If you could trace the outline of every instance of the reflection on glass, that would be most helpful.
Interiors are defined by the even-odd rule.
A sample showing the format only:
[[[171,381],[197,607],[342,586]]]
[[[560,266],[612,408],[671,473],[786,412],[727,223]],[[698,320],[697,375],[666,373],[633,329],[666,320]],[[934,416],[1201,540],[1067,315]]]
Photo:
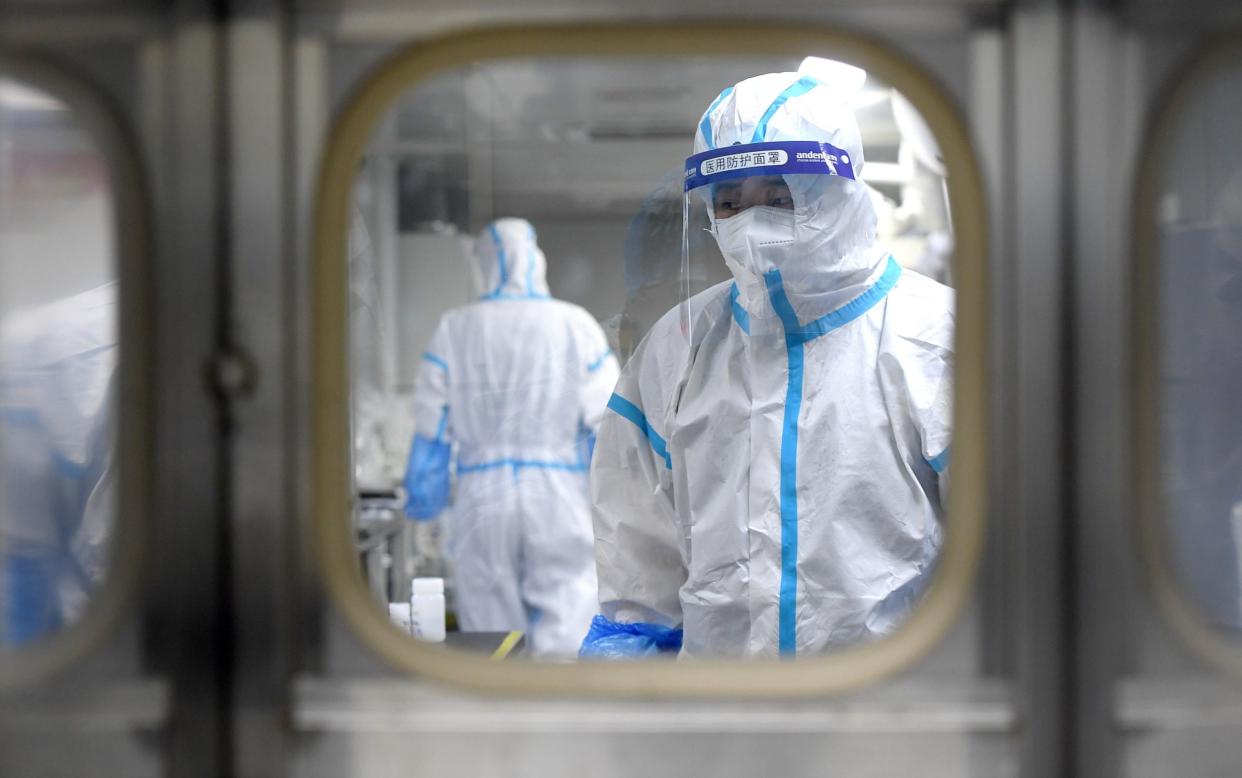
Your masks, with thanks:
[[[0,79],[0,611],[0,647],[18,647],[46,637],[77,619],[107,574],[108,547],[116,513],[114,446],[117,297],[110,189],[104,160],[92,140],[62,102],[22,84]]]
[[[947,286],[952,246],[943,166],[933,137],[905,99],[857,69],[828,61],[680,58],[659,61],[523,60],[469,67],[415,87],[381,120],[356,177],[350,252],[356,543],[373,591],[399,625],[418,633],[420,576],[443,580],[450,646],[538,657],[779,656],[820,654],[892,632],[920,600],[940,547],[951,426],[953,293]],[[719,170],[688,189],[687,154],[727,149]],[[854,157],[835,172],[823,154],[831,147]],[[736,174],[742,151],[763,170]]]
[[[1167,528],[1177,578],[1209,621],[1230,633],[1242,630],[1242,562],[1242,414],[1237,410],[1242,391],[1242,116],[1242,68],[1234,66],[1214,74],[1186,103],[1161,163],[1166,166],[1159,204],[1159,282],[1160,384]]]

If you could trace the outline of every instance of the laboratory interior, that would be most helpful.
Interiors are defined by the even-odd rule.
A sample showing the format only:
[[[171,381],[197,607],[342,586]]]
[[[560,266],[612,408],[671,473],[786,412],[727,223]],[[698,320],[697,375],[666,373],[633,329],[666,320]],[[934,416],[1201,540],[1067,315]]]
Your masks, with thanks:
[[[914,612],[936,568],[947,501],[953,342],[953,229],[946,167],[934,134],[906,96],[860,68],[820,57],[631,59],[544,57],[485,61],[436,73],[401,92],[375,123],[352,180],[347,229],[350,515],[346,517],[355,569],[393,628],[416,639],[491,656],[559,661],[704,656],[819,655],[891,635]],[[77,622],[109,573],[110,541],[120,504],[116,476],[120,300],[114,191],[100,140],[62,100],[18,80],[0,80],[0,431],[1,645],[21,648]],[[625,546],[660,531],[633,518],[663,510],[644,493],[663,491],[678,518],[721,514],[711,493],[742,489],[736,474],[707,460],[742,463],[735,441],[751,445],[750,488],[785,486],[786,465],[832,480],[837,463],[800,452],[785,462],[786,434],[764,440],[757,429],[730,427],[727,412],[744,400],[742,418],[788,423],[793,382],[765,388],[737,360],[788,335],[786,324],[770,331],[747,301],[746,264],[762,252],[722,255],[730,182],[759,180],[731,170],[704,175],[730,145],[759,149],[760,132],[730,142],[726,136],[752,124],[779,138],[830,137],[866,160],[823,177],[857,186],[855,199],[814,228],[826,235],[861,229],[882,254],[876,274],[862,266],[860,293],[832,299],[820,330],[841,327],[860,303],[882,298],[904,272],[912,324],[888,314],[878,329],[877,385],[836,390],[828,378],[799,387],[797,428],[824,414],[815,442],[856,452],[875,449],[817,397],[872,392],[886,426],[905,413],[931,415],[914,435],[939,441],[887,485],[883,476],[840,477],[836,489],[886,489],[907,476],[931,505],[895,508],[868,494],[849,496],[860,525],[839,518],[828,545],[856,558],[844,581],[789,549],[730,548],[747,536],[795,536],[814,549],[815,531],[784,524],[790,508],[781,498],[779,533],[744,506],[720,525],[692,517],[681,543]],[[1234,430],[1186,411],[1204,403],[1224,406],[1237,383],[1229,369],[1235,307],[1198,306],[1234,254],[1218,225],[1237,223],[1239,176],[1225,165],[1210,203],[1180,178],[1163,194],[1164,250],[1204,268],[1187,275],[1168,265],[1168,398],[1162,422],[1170,443],[1169,498],[1186,517],[1168,527],[1172,567],[1214,630],[1238,630],[1241,515],[1220,485],[1232,476]],[[875,606],[830,624],[803,624],[796,608],[798,574]],[[771,594],[769,607],[721,615],[748,595],[731,573],[744,561]],[[712,359],[714,298],[750,344]],[[799,219],[816,208],[796,181],[816,179],[798,170],[787,178]],[[801,315],[797,255],[776,259]],[[801,519],[845,515],[811,495]],[[752,232],[779,228],[779,208],[767,207],[768,223],[748,223]],[[698,424],[726,433],[695,433],[696,392],[705,406]],[[778,371],[804,357],[792,345]],[[897,528],[875,526],[882,515],[898,515]],[[912,355],[885,339],[919,344]],[[835,363],[860,374],[848,353]],[[1194,337],[1208,317],[1212,337]],[[741,624],[751,643],[729,634]]]
[[[690,57],[666,60],[534,58],[481,63],[441,73],[402,92],[375,128],[354,180],[348,244],[353,479],[356,500],[352,523],[359,564],[378,606],[388,608],[395,625],[418,634],[415,579],[439,579],[449,646],[563,660],[581,643],[598,604],[593,585],[566,573],[534,587],[590,588],[588,613],[563,628],[571,633],[543,648],[533,644],[520,619],[458,620],[458,605],[465,580],[454,553],[454,533],[500,533],[495,525],[473,526],[507,510],[503,480],[487,487],[493,499],[473,500],[467,510],[483,515],[467,521],[454,501],[476,487],[475,464],[462,465],[458,443],[442,456],[452,474],[440,509],[409,515],[410,491],[424,488],[407,477],[415,452],[421,371],[452,375],[436,345],[440,323],[453,309],[505,306],[508,296],[543,295],[578,306],[597,324],[618,367],[623,370],[652,325],[691,296],[732,277],[697,209],[683,195],[683,167],[706,108],[728,87],[758,74],[795,73],[828,83],[855,117],[866,157],[859,176],[876,217],[875,239],[902,267],[950,288],[953,244],[945,169],[935,138],[913,106],[897,91],[858,68],[819,58],[760,59]],[[493,256],[502,220],[524,220],[546,264],[546,289],[496,279],[479,256]],[[566,560],[520,549],[507,574],[518,588]],[[574,553],[595,565],[588,546],[572,553],[574,538],[552,539],[562,557]],[[526,624],[537,630],[540,606],[524,601]],[[502,402],[478,388],[463,391],[477,403]],[[561,606],[577,595],[548,590],[539,594]],[[494,559],[486,571],[468,559],[477,576],[498,575]],[[525,466],[503,465],[515,479]],[[586,355],[589,364],[605,358],[602,353]],[[691,214],[683,236],[683,209]]]
[[[1242,774],[1242,2],[1209,0],[810,0],[754,9],[728,0],[283,0],[0,0],[0,776],[78,776],[730,775],[1212,777]]]

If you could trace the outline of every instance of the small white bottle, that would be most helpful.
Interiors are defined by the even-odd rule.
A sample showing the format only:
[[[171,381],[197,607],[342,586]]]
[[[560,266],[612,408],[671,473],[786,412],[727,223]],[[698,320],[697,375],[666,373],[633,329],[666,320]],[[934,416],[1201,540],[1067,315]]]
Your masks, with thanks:
[[[445,638],[445,603],[443,579],[438,577],[421,577],[412,579],[412,592],[410,604],[411,630],[415,638],[426,642],[443,642]]]

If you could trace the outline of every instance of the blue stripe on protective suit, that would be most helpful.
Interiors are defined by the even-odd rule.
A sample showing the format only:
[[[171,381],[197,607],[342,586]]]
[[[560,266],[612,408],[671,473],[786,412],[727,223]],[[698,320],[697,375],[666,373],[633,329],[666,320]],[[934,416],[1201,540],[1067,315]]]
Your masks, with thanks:
[[[766,140],[766,135],[769,122],[776,112],[788,99],[802,95],[820,85],[819,81],[809,76],[805,76],[781,92],[773,101],[765,112],[756,126],[751,142],[756,143]]]
[[[458,464],[457,471],[459,475],[474,473],[505,467],[510,467],[517,471],[524,468],[558,470],[572,472],[584,472],[588,469],[586,464],[579,462],[563,462],[539,460],[529,460],[513,458],[504,458],[482,462],[467,464]]]
[[[612,353],[611,349],[607,348],[599,357],[587,365],[588,372],[597,372],[604,364],[606,360]]]
[[[597,436],[594,431],[588,430],[585,433],[583,443],[585,461],[589,464],[593,457],[597,441]]]
[[[499,279],[497,287],[491,294],[496,295],[500,294],[507,283],[508,279],[508,273],[507,258],[503,243],[495,224],[491,224],[488,228],[491,237],[495,246],[497,253],[497,261],[499,272]]]
[[[810,340],[838,328],[863,315],[888,294],[898,281],[902,272],[901,265],[889,255],[885,271],[872,287],[846,305],[826,315],[799,328],[800,335],[804,340]]]
[[[447,372],[448,370],[448,366],[445,360],[429,352],[425,352],[422,356],[423,360],[427,361],[439,367]]]
[[[579,461],[588,469],[593,456],[597,440],[595,431],[580,421],[579,426],[577,445],[578,449]]]
[[[449,407],[446,405],[442,407],[442,411],[440,419],[438,423],[435,438],[436,441],[443,441],[446,435],[449,412]]]
[[[798,514],[796,462],[797,458],[798,420],[801,408],[804,361],[804,345],[797,338],[799,327],[795,313],[784,292],[779,270],[772,270],[764,277],[774,310],[778,315],[786,332],[788,373],[782,429],[780,456],[780,482],[781,572],[779,595],[778,644],[781,655],[794,655],[796,651],[797,545],[797,526]]]
[[[533,255],[528,246],[527,258],[526,285],[526,294],[531,297],[537,296],[534,289],[534,279],[535,263]],[[532,246],[536,244],[536,234],[532,225],[529,230],[529,235]]]
[[[581,658],[618,659],[655,655],[680,651],[684,630],[642,622],[628,623],[615,622],[602,615],[596,615],[578,653]]]
[[[708,109],[703,116],[700,123],[700,129],[706,145],[707,149],[714,149],[715,145],[711,125],[711,114],[721,102],[733,92],[734,86],[729,86],[722,91],[710,105]]]
[[[733,316],[736,322],[745,334],[750,334],[750,330],[749,313],[738,303],[739,290],[735,282],[731,287],[730,294],[730,304]]]
[[[648,440],[655,453],[663,459],[667,468],[671,470],[671,457],[667,449],[666,441],[653,429],[640,409],[632,403],[614,392],[609,401],[607,407],[614,412],[633,423],[643,434]]]
[[[950,464],[950,447],[946,449],[931,459],[927,460],[928,463],[937,474],[943,474]]]
[[[802,401],[804,364],[804,345],[790,343],[787,348],[788,356],[788,379],[782,430],[780,463],[781,574],[779,608],[779,650],[782,655],[796,654],[796,620],[798,525],[797,476],[798,424]]]
[[[804,377],[804,344],[858,318],[883,299],[895,284],[901,273],[901,266],[890,256],[885,271],[872,287],[843,307],[802,326],[785,292],[779,270],[772,270],[765,274],[765,282],[771,304],[781,321],[786,337],[788,372],[780,457],[781,575],[779,593],[778,626],[778,643],[781,656],[796,655],[797,636],[796,630],[798,519],[797,473],[798,423],[802,401]]]
[[[481,299],[486,301],[505,300],[521,300],[525,301],[534,300],[549,300],[554,299],[547,295],[536,293],[528,294],[524,293],[520,294],[515,294],[499,292],[485,294]]]

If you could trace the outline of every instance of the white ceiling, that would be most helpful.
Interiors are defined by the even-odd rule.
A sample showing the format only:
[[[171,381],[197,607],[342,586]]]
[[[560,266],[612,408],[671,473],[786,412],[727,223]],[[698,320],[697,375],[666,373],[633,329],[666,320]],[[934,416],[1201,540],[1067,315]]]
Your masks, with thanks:
[[[376,135],[372,151],[416,157],[416,163],[441,168],[448,180],[472,186],[471,200],[501,214],[534,217],[548,214],[589,216],[632,211],[666,176],[680,171],[701,113],[722,88],[758,73],[797,69],[801,55],[785,59],[707,58],[703,57],[637,61],[630,59],[562,59],[518,60],[475,66],[443,76],[407,91]],[[899,135],[888,99],[877,99],[857,112],[869,160],[895,159]],[[864,88],[868,97],[883,98],[887,88],[870,80]]]

